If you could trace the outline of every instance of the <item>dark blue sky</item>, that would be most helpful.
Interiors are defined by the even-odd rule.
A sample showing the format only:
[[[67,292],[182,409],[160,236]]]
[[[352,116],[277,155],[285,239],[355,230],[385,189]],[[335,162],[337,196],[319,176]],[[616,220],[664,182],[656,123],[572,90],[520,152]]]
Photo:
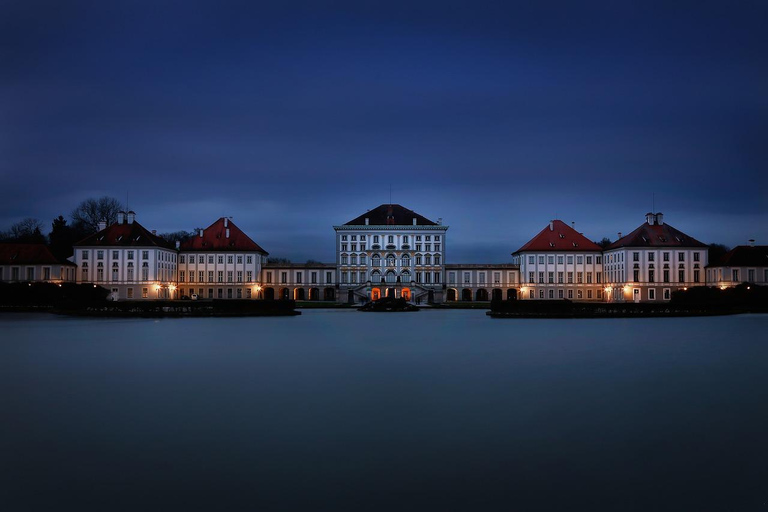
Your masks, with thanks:
[[[593,239],[633,230],[651,208],[652,193],[669,223],[704,242],[743,243],[750,237],[768,245],[768,2],[571,2],[268,2],[41,2],[0,0],[0,228],[30,215],[46,221],[69,212],[84,197],[106,195],[129,199],[142,225],[162,232],[206,226],[222,215],[230,216],[273,255],[302,259],[333,259],[333,228],[388,200],[391,183],[394,201],[450,225],[447,260],[453,262],[502,262],[556,215]]]

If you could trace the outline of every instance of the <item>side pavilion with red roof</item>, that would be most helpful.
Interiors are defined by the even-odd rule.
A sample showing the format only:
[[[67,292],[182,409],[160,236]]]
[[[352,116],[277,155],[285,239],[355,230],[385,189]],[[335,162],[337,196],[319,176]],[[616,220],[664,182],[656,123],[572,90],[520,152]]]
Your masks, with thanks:
[[[694,286],[701,286],[705,284],[704,268],[707,264],[708,246],[664,222],[663,213],[647,213],[645,222],[629,234],[620,238],[605,249],[604,255],[607,289],[611,301],[643,302],[664,301],[670,300],[673,291]]]
[[[262,266],[266,262],[267,252],[247,235],[228,218],[222,217],[180,245],[178,276],[179,296],[190,296],[196,294],[199,298],[238,299],[262,298],[261,274]]]
[[[603,299],[602,282],[603,278],[602,249],[572,227],[560,220],[554,220],[533,238],[512,254],[519,257],[521,285],[519,299],[535,299],[556,300],[561,299],[598,301]]]

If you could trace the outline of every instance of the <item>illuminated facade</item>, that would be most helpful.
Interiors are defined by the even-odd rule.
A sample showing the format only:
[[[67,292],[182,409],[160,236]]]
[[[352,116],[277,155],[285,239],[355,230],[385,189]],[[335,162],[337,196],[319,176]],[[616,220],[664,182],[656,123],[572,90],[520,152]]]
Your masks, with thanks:
[[[648,213],[643,224],[626,236],[620,236],[618,240],[605,249],[604,254],[606,281],[606,289],[609,301],[640,302],[666,301],[670,300],[672,292],[694,286],[704,286],[706,278],[704,269],[707,265],[708,249],[706,245],[665,223],[662,213]]]
[[[337,278],[339,285],[339,300],[350,303],[365,302],[385,297],[403,298],[416,303],[444,302],[446,232],[449,226],[443,226],[440,218],[436,223],[400,205],[384,204],[342,225],[333,226],[335,231]]]
[[[177,251],[174,245],[146,229],[135,220],[135,212],[119,212],[117,222],[109,226],[102,222],[97,232],[74,245],[74,262],[77,266],[77,283],[92,283],[110,290],[112,300],[129,299],[174,299],[179,297],[176,290],[177,272]]]
[[[570,226],[559,220],[554,220],[538,234],[512,255],[519,257],[520,285],[519,299],[553,300],[602,301],[604,297],[603,282],[603,255],[600,247]]]

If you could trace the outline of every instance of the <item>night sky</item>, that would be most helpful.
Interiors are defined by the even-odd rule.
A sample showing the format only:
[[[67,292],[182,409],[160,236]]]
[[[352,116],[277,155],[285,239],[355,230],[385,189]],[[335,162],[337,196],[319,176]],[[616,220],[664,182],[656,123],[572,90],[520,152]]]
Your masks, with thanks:
[[[308,2],[48,2],[0,1],[0,230],[30,215],[46,222],[70,211],[83,198],[110,195],[128,203],[144,226],[163,232],[207,226],[220,216],[228,216],[274,256],[333,261],[333,224],[341,224],[389,200],[398,203],[448,225],[447,262],[502,262],[556,216],[595,240],[634,230],[654,204],[669,223],[705,243],[744,244],[750,237],[768,245],[768,2],[571,2]]]

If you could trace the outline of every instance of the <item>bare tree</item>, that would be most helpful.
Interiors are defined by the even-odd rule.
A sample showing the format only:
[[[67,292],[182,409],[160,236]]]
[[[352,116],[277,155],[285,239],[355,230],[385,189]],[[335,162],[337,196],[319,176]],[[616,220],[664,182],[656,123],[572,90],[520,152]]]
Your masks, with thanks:
[[[0,240],[7,241],[27,243],[46,243],[45,237],[41,231],[43,226],[40,220],[33,218],[26,218],[12,225],[8,231],[0,233]]]
[[[105,220],[109,226],[117,221],[117,213],[125,208],[116,198],[105,196],[97,199],[91,198],[82,201],[71,213],[73,227],[79,227],[88,232],[94,232],[98,230],[98,223]]]

